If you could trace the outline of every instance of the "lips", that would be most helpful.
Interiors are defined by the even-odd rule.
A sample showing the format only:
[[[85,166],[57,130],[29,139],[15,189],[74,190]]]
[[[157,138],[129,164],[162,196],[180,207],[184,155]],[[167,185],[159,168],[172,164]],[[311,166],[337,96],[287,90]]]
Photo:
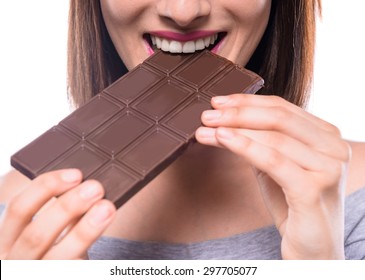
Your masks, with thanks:
[[[144,38],[149,42],[151,49],[160,49],[166,52],[175,53],[193,53],[200,50],[207,48],[212,50],[216,48],[224,37],[225,33],[218,33],[196,32],[188,34],[182,34],[166,32],[158,32],[160,33],[149,34],[145,34]]]

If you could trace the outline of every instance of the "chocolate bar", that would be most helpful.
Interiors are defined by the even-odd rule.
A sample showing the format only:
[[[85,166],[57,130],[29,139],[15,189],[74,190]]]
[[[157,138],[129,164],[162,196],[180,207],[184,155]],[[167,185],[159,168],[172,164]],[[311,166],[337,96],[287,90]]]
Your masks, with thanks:
[[[263,80],[258,75],[238,66],[227,60],[206,50],[192,55],[166,53],[159,51],[108,87],[93,98],[11,157],[11,165],[31,179],[45,172],[65,168],[78,168],[82,171],[84,180],[92,178],[99,180],[105,188],[105,197],[119,207],[174,161],[195,140],[194,135],[195,131],[201,124],[200,118],[203,111],[211,108],[210,99],[214,96],[241,92],[254,93],[263,86]]]

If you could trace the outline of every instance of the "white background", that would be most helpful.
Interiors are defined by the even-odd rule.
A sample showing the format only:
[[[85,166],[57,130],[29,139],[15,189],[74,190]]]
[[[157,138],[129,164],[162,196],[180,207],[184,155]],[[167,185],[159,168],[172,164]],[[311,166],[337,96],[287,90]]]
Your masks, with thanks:
[[[0,174],[4,173],[10,169],[10,156],[19,149],[59,121],[69,113],[69,107],[66,96],[66,50],[68,1],[30,0],[7,1],[2,0],[0,4],[0,139]],[[316,58],[315,79],[311,102],[310,111],[341,128],[344,138],[358,141],[365,140],[365,88],[364,84],[365,76],[365,33],[364,29],[365,23],[365,0],[323,0],[323,18],[318,27],[317,52]]]

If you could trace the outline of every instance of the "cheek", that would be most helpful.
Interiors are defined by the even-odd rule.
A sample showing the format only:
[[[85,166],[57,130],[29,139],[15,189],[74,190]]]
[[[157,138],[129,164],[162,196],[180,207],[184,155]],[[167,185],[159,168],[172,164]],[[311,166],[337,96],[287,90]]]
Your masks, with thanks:
[[[237,63],[241,65],[246,65],[260,41],[263,35],[267,25],[270,14],[271,6],[271,0],[258,0],[254,1],[250,0],[237,0],[230,2],[236,4],[230,6],[230,11],[236,23],[236,30],[235,37],[233,37],[236,41],[231,44],[233,45],[236,43],[236,53],[232,52],[232,58]]]
[[[114,0],[100,0],[102,14],[104,18],[105,22],[121,25],[119,24],[131,24],[139,14],[142,8],[141,1]]]
[[[106,27],[115,47],[116,47],[118,53],[127,68],[130,69],[135,66],[136,63],[132,60],[133,56],[130,55],[130,46],[135,44],[136,36],[137,32],[136,31],[137,28],[136,19],[143,9],[141,3],[142,1],[113,0],[112,0],[100,0],[101,8],[102,13]]]
[[[270,1],[266,0],[263,0],[259,1],[254,1],[255,3],[251,5],[251,9],[246,10],[248,14],[247,17],[247,21],[248,19],[247,25],[250,30],[249,32],[257,41],[261,40],[261,38],[267,26],[269,20],[271,8],[271,0]]]
[[[250,0],[246,0],[242,1],[237,1],[237,5],[236,10],[241,12],[236,12],[237,16],[241,19],[241,21],[247,24],[254,24],[265,25],[268,20],[271,8],[271,0],[258,0],[254,1]]]

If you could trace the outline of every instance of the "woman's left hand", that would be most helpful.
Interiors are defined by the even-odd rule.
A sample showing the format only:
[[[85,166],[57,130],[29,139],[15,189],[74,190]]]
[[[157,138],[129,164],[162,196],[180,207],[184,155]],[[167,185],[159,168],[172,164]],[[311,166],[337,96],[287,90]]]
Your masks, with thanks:
[[[214,97],[212,101],[213,110],[205,111],[202,115],[202,121],[205,127],[200,127],[196,133],[196,138],[200,143],[225,148],[245,158],[254,168],[266,204],[273,217],[274,222],[282,237],[281,251],[283,259],[344,259],[344,194],[348,163],[351,156],[351,150],[349,144],[341,138],[339,130],[334,126],[308,113],[302,109],[276,96],[262,96],[246,94],[232,94],[234,95]]]

